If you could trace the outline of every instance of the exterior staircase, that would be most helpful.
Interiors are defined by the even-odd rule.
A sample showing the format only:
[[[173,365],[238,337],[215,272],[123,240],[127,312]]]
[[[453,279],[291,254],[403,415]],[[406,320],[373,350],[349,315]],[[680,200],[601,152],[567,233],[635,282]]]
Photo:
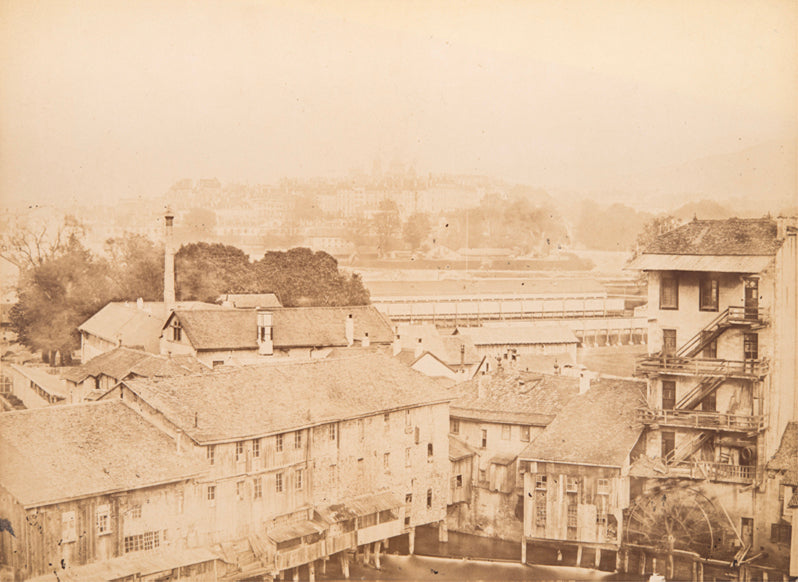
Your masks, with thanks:
[[[710,433],[702,432],[682,444],[669,453],[664,459],[666,465],[677,465],[683,462],[698,450],[703,445],[713,437]]]
[[[691,410],[698,406],[701,402],[724,382],[724,378],[715,376],[707,376],[702,378],[700,382],[689,392],[682,397],[675,407],[677,410]]]

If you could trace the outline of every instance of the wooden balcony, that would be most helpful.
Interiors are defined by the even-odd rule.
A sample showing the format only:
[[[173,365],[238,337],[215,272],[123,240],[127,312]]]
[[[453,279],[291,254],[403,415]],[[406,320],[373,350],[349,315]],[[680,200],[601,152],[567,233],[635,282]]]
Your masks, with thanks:
[[[349,549],[356,549],[357,545],[357,532],[355,531],[345,533],[334,536],[329,536],[327,539],[327,549],[330,555]]]
[[[402,523],[399,518],[383,523],[358,529],[357,532],[357,546],[383,540],[403,534],[402,533]]]
[[[637,421],[647,425],[656,424],[662,426],[688,428],[707,430],[746,432],[757,432],[764,429],[764,420],[762,416],[744,415],[739,415],[708,411],[675,409],[671,410],[640,408],[637,411]]]
[[[671,356],[656,354],[638,358],[635,364],[635,375],[669,375],[699,377],[716,377],[755,380],[762,378],[768,371],[767,363],[762,360],[747,360],[743,361]]]
[[[750,465],[737,465],[704,461],[688,461],[668,466],[668,473],[662,477],[683,477],[693,479],[732,483],[747,484],[753,483],[756,473],[756,466]]]
[[[315,560],[322,558],[327,555],[326,550],[326,540],[321,540],[308,544],[303,544],[295,548],[284,550],[277,550],[275,557],[275,567],[277,571],[281,571],[303,565]]]

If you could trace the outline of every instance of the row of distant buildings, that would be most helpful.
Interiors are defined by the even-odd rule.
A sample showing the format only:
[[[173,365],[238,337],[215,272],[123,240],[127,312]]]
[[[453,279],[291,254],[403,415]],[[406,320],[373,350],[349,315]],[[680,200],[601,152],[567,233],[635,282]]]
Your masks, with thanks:
[[[378,565],[380,552],[401,542],[413,550],[416,526],[435,525],[443,542],[451,530],[522,541],[522,561],[547,551],[564,563],[644,574],[663,570],[670,579],[696,579],[737,568],[767,576],[795,575],[798,564],[798,393],[796,386],[797,225],[787,220],[694,221],[659,238],[631,266],[649,274],[648,352],[637,361],[636,378],[602,377],[568,363],[577,342],[575,335],[537,347],[525,334],[541,325],[464,328],[443,335],[434,325],[394,325],[372,307],[282,309],[268,297],[226,297],[219,306],[165,302],[148,335],[158,341],[149,352],[125,347],[128,336],[97,342],[99,328],[83,325],[85,364],[69,372],[65,398],[37,409],[0,414],[0,443],[11,462],[0,469],[4,530],[0,535],[0,558],[22,577],[58,572],[60,579],[107,580],[169,575],[176,579],[266,579],[288,575],[311,578],[332,560],[343,576],[353,555]],[[145,321],[148,304],[120,306],[118,322]],[[529,359],[543,357],[549,373],[527,371]]]

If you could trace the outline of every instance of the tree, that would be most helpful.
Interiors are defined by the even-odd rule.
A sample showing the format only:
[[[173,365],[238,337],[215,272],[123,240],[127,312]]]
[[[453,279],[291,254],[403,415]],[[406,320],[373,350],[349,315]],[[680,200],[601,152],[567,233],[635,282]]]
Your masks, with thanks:
[[[19,287],[19,300],[10,313],[12,326],[17,333],[19,341],[30,348],[44,352],[48,361],[54,364],[58,353],[61,363],[69,363],[71,352],[79,347],[77,327],[109,301],[113,295],[113,284],[109,275],[108,263],[97,259],[82,245],[77,236],[73,234],[58,254],[42,260],[40,264],[30,267],[23,272]]]
[[[378,254],[383,257],[394,248],[396,239],[401,227],[399,212],[396,202],[391,199],[385,198],[379,202],[379,209],[374,218],[375,229],[378,239]]]
[[[403,229],[403,238],[410,246],[412,251],[416,251],[426,239],[429,235],[431,231],[431,223],[428,214],[417,212],[408,217]]]
[[[660,215],[655,217],[645,224],[637,236],[633,250],[632,248],[634,258],[642,253],[657,237],[679,226],[679,221],[671,215]]]
[[[163,296],[164,268],[164,249],[162,245],[157,245],[144,235],[126,233],[121,237],[107,239],[105,243],[105,251],[109,264],[110,276],[115,286],[114,293],[115,299],[130,301],[141,298],[147,301],[161,301]]]
[[[323,251],[314,252],[306,248],[294,248],[285,252],[270,251],[254,264],[256,287],[262,292],[269,291],[277,293],[284,306],[290,307],[301,306],[327,306],[364,305],[369,303],[369,295],[362,283],[360,276],[356,274],[348,275],[339,273],[337,260]]]
[[[218,243],[199,242],[183,245],[176,254],[175,259],[176,280],[175,285],[177,297],[181,300],[191,300],[213,302],[223,293],[247,293],[256,291],[252,267],[248,256],[241,250],[235,247]]]
[[[28,267],[37,267],[64,252],[73,236],[79,239],[86,233],[83,226],[73,215],[67,215],[60,224],[55,224],[51,221],[35,217],[29,216],[9,228],[7,234],[3,234],[0,249],[2,253],[12,259],[16,264]]]

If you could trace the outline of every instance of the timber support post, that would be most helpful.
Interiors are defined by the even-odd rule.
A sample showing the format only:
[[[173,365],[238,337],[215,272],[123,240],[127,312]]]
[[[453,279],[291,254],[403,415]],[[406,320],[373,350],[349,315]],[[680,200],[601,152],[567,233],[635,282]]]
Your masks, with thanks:
[[[521,542],[521,562],[522,564],[526,564],[527,560],[527,541],[525,536],[523,536]]]
[[[408,533],[409,554],[412,555],[414,554],[415,544],[415,527],[411,527]]]

